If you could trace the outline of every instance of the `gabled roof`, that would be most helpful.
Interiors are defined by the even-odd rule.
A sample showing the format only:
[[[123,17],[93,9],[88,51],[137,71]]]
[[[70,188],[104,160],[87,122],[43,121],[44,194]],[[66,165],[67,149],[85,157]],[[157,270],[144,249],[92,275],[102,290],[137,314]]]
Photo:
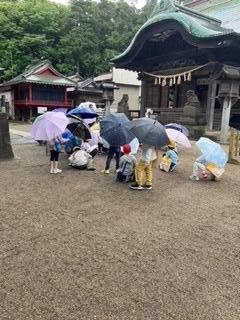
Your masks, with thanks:
[[[99,75],[94,78],[94,81],[98,82],[103,81],[111,81],[113,80],[113,76],[112,71],[110,72]]]
[[[69,79],[77,83],[77,82],[82,81],[83,81],[84,78],[77,72],[76,74],[69,76],[68,77]]]
[[[82,91],[87,92],[102,93],[102,91],[99,85],[91,78],[87,78],[86,80],[80,81],[76,84],[75,88],[71,88],[67,90],[70,92],[71,91]]]
[[[173,0],[162,0],[155,8],[151,17],[138,31],[128,47],[123,53],[111,60],[116,63],[125,60],[137,46],[141,46],[141,39],[145,33],[151,34],[151,30],[157,25],[173,22],[182,30],[182,34],[187,34],[190,43],[200,43],[207,40],[215,41],[217,47],[222,40],[236,38],[240,36],[238,33],[231,29],[223,28],[221,25],[221,21],[212,17],[203,14],[196,11],[175,3]]]
[[[88,79],[78,82],[78,86],[77,84],[78,89],[93,88],[94,90],[94,88],[98,89],[99,87],[95,81],[93,80],[95,79],[89,78]]]
[[[16,84],[21,83],[34,83],[51,85],[62,86],[66,86],[70,87],[75,85],[74,81],[71,80],[66,77],[57,71],[52,65],[50,61],[46,60],[34,65],[27,66],[23,73],[12,79],[8,81],[3,83],[2,86],[7,86]]]

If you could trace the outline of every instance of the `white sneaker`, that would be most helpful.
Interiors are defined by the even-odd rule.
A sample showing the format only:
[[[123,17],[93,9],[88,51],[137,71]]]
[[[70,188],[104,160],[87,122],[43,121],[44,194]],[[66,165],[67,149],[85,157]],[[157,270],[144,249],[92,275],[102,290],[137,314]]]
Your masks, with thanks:
[[[50,169],[50,174],[54,174],[54,172],[55,174],[54,169]]]
[[[188,178],[192,181],[199,181],[199,177],[197,176],[192,175]]]
[[[60,173],[62,173],[62,170],[60,169],[55,169],[54,172],[55,174]]]
[[[102,170],[101,173],[108,174],[111,172],[108,170]]]

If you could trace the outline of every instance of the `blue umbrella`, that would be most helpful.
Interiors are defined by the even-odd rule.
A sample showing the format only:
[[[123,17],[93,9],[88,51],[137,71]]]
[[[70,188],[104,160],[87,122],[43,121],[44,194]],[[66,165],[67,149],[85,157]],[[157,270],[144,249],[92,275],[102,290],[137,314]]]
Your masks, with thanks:
[[[209,139],[210,138],[201,137],[196,143],[196,145],[208,163],[214,163],[217,167],[222,168],[224,167],[228,160],[228,156],[219,144]]]
[[[66,131],[62,133],[62,137],[65,141],[70,140],[73,136],[73,135],[70,131]]]
[[[89,108],[81,107],[82,108],[77,108],[70,110],[67,114],[67,116],[71,116],[72,115],[81,117],[83,119],[90,119],[95,118],[99,116],[96,112]]]
[[[100,123],[100,136],[108,142],[110,146],[121,146],[129,143],[135,138],[134,134],[130,132],[131,131],[127,128],[127,124],[130,122],[124,113],[108,113],[103,119]]]

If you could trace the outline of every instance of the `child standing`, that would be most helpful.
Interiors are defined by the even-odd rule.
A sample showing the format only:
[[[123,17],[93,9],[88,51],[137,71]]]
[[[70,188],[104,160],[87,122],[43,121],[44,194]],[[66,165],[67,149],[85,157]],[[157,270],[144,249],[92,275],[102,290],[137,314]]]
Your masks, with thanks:
[[[60,169],[58,169],[59,154],[61,151],[62,145],[62,141],[59,136],[56,136],[56,138],[52,140],[48,141],[49,148],[50,152],[50,174],[55,174],[60,173],[63,171]]]
[[[110,146],[108,152],[107,160],[106,161],[105,169],[100,172],[107,174],[111,173],[110,172],[109,170],[111,162],[115,154],[116,164],[116,171],[119,167],[120,158],[121,154],[121,150],[120,146]]]
[[[120,159],[119,169],[117,171],[116,181],[120,182],[124,182],[133,181],[134,175],[134,171],[136,164],[136,158],[132,155],[131,154],[131,146],[128,144],[127,144],[123,146],[123,152],[124,154]]]
[[[136,190],[141,190],[145,189],[150,190],[152,189],[152,168],[153,162],[157,157],[156,152],[154,147],[144,144],[142,146],[142,154],[139,162],[136,166],[135,173],[136,183],[130,186],[131,189]],[[145,184],[144,181],[144,174],[145,176]]]

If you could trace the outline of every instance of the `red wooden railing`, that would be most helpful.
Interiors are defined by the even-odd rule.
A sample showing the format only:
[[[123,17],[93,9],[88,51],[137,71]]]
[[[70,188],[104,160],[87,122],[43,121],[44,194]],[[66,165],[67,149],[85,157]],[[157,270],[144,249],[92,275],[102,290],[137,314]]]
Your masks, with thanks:
[[[16,100],[14,100],[14,104],[17,105],[34,106],[58,106],[71,107],[72,105],[72,100],[62,101],[57,101],[39,100],[32,100],[32,101],[28,99],[21,99],[23,100],[18,99]]]

